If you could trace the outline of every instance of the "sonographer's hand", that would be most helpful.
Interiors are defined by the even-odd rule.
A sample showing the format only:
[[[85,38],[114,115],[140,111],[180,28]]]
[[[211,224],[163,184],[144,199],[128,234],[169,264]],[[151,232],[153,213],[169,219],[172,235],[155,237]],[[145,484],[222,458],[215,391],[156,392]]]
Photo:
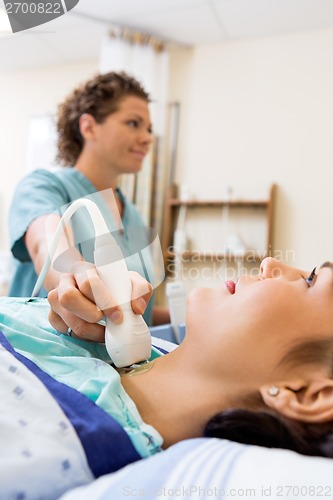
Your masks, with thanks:
[[[54,328],[61,333],[96,342],[104,342],[105,336],[104,326],[97,323],[105,316],[112,320],[116,324],[122,323],[123,317],[121,306],[115,303],[114,299],[99,277],[94,266],[85,262],[81,262],[73,274],[65,274],[61,275],[58,286],[49,292],[48,298],[51,308],[49,315],[49,321]],[[151,297],[153,290],[152,286],[136,272],[129,271],[132,287],[132,297],[131,304],[133,311],[137,314],[143,314]]]

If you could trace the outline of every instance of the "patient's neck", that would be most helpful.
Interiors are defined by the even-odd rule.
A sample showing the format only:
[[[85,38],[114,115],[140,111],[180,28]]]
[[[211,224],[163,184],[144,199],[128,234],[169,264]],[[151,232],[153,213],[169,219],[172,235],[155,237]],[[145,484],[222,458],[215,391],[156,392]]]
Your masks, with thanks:
[[[222,380],[214,380],[197,367],[195,361],[190,359],[183,344],[174,351],[155,360],[152,369],[137,376],[122,375],[122,384],[127,393],[134,401],[143,420],[157,429],[164,439],[164,448],[184,439],[202,436],[206,424],[210,417],[228,407],[227,394],[224,390]]]

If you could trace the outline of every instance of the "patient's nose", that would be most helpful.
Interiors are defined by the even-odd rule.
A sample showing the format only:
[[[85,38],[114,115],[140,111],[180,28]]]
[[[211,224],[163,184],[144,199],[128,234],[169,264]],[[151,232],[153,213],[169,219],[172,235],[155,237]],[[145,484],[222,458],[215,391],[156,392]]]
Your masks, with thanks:
[[[300,270],[283,263],[271,257],[266,257],[262,262],[260,268],[260,272],[264,278],[281,278],[292,281],[298,279],[302,274]]]
[[[283,272],[283,264],[275,259],[276,258],[268,257],[262,260],[260,267],[260,274],[265,278],[279,278],[282,276]]]

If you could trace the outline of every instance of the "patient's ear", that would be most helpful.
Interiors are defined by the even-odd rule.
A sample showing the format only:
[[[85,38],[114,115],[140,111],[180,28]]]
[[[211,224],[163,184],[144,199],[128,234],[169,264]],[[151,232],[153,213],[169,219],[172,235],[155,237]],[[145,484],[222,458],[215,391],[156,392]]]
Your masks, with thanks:
[[[309,423],[321,423],[333,420],[333,380],[325,377],[319,377],[309,381],[299,380],[301,379],[270,385],[265,385],[260,388],[260,392],[263,399],[267,406],[275,410],[282,415],[288,418]]]

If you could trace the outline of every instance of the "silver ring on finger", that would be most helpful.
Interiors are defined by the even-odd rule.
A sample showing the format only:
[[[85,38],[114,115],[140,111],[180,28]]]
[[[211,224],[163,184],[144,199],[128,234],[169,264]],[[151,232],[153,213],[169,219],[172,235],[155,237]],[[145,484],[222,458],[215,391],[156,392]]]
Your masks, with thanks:
[[[69,326],[68,329],[66,333],[64,334],[67,336],[71,337],[72,335],[72,330]]]

